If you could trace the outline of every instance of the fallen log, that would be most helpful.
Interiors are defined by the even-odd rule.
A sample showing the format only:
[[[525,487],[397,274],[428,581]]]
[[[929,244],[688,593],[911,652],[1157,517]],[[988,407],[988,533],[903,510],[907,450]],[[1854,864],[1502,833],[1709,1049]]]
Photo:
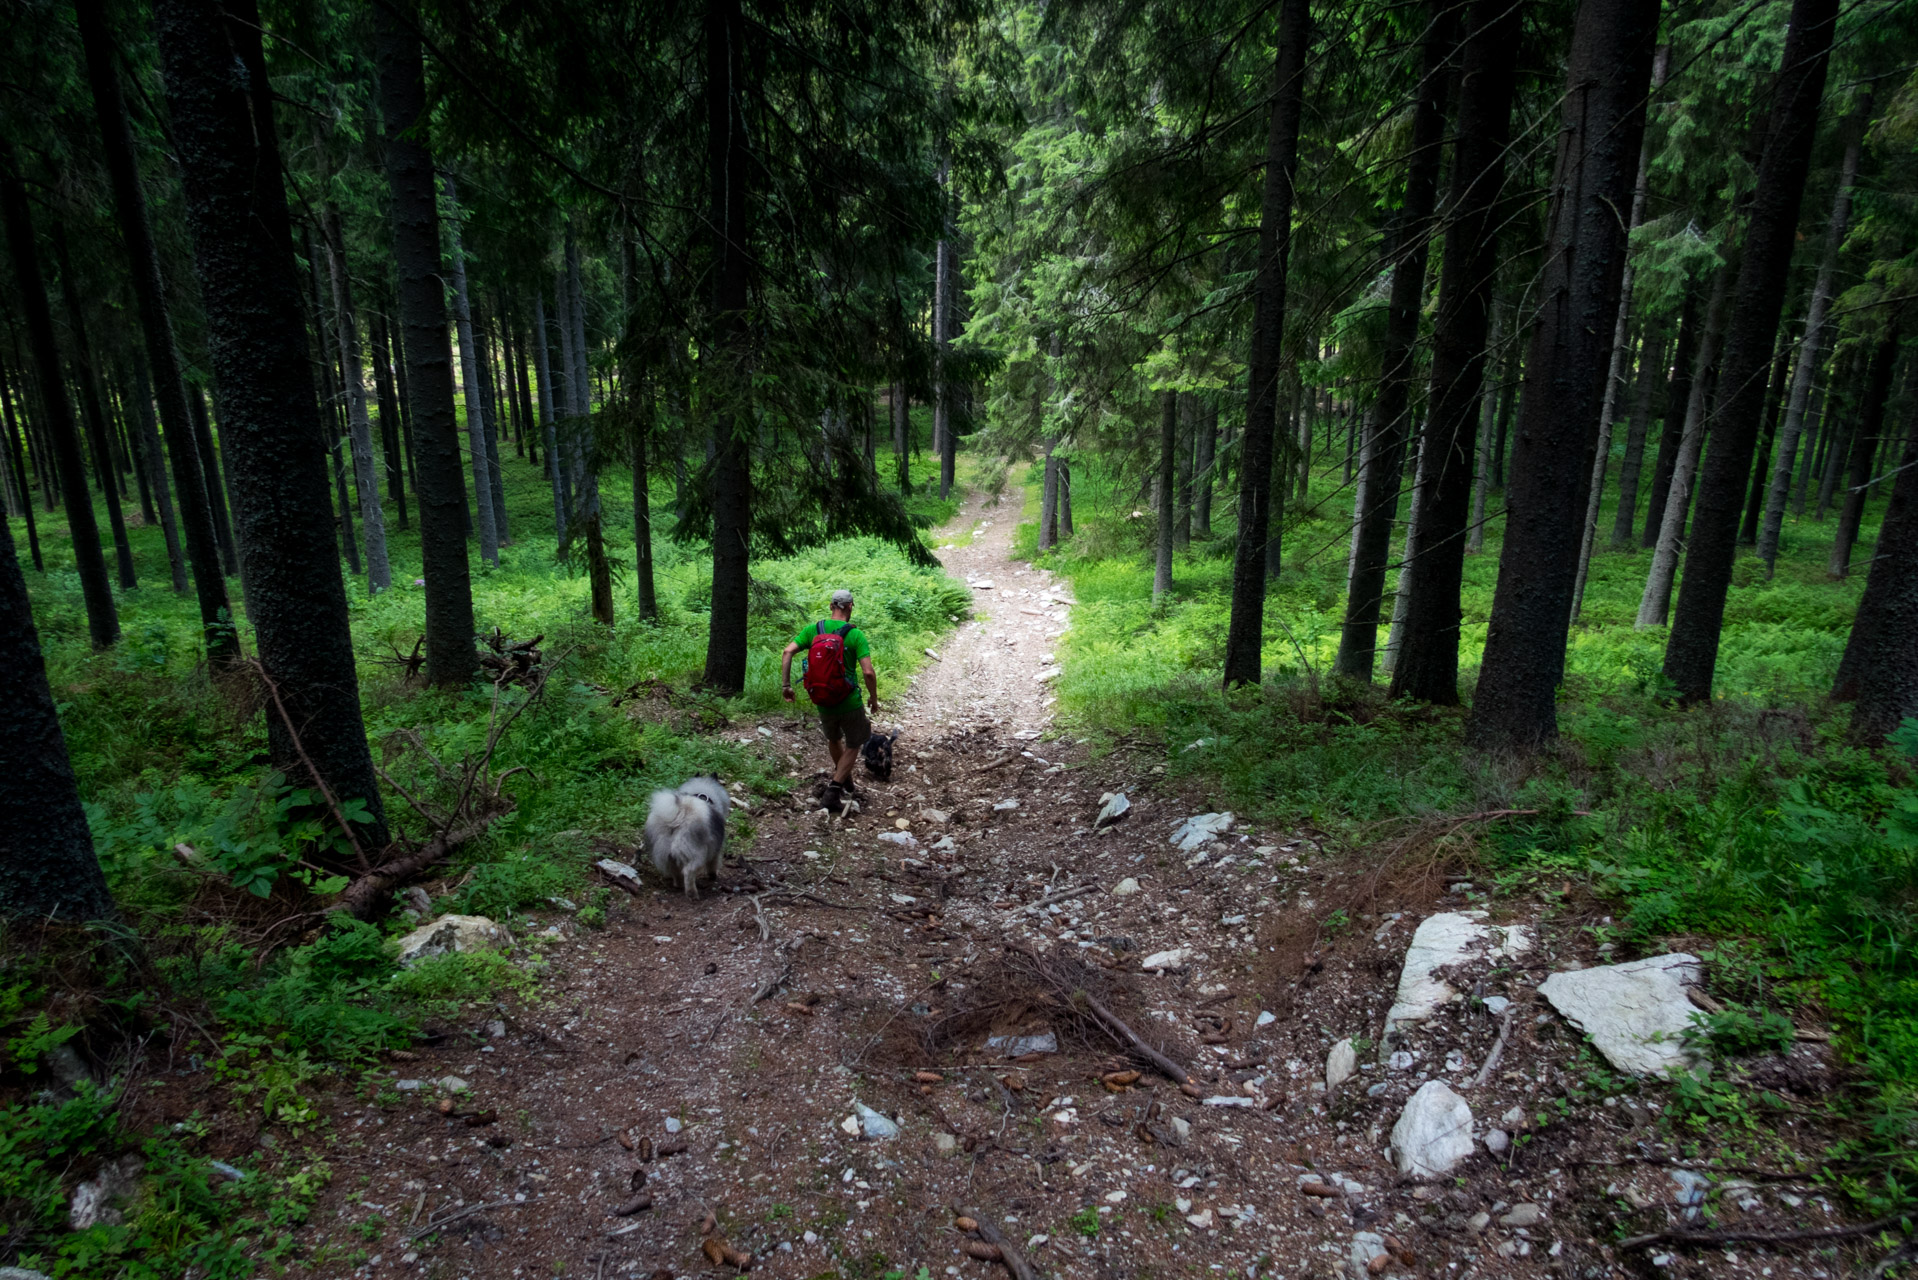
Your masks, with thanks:
[[[343,913],[357,919],[368,919],[373,915],[386,894],[483,834],[491,824],[508,812],[509,808],[485,814],[469,823],[438,832],[424,845],[385,862],[349,884],[329,910]]]

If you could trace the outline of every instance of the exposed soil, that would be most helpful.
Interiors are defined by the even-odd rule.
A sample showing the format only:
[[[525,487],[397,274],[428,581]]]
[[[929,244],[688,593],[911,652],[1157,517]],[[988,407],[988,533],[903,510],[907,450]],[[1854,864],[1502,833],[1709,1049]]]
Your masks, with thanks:
[[[333,1183],[306,1232],[324,1275],[471,1277],[729,1275],[743,1253],[756,1274],[877,1280],[892,1271],[1003,1280],[1005,1269],[969,1255],[953,1210],[976,1210],[1046,1276],[1112,1278],[1176,1273],[1327,1278],[1359,1276],[1846,1275],[1857,1240],[1826,1254],[1741,1244],[1729,1249],[1617,1248],[1620,1237],[1675,1227],[1785,1229],[1831,1225],[1833,1206],[1780,1163],[1780,1145],[1817,1150],[1789,1109],[1697,1142],[1666,1122],[1667,1090],[1600,1074],[1596,1057],[1534,994],[1550,969],[1605,960],[1559,902],[1482,898],[1428,859],[1415,870],[1330,857],[1307,832],[1235,828],[1190,854],[1168,843],[1175,824],[1207,808],[1122,753],[1095,758],[1051,725],[1047,653],[1069,622],[1065,585],[1008,558],[1015,513],[972,503],[953,528],[978,530],[971,545],[942,553],[951,571],[976,583],[976,609],[881,723],[903,728],[892,782],[862,781],[862,811],[839,820],[812,809],[806,785],[787,800],[747,797],[751,838],[698,902],[662,886],[619,899],[606,929],[584,930],[558,911],[521,945],[551,965],[538,1004],[507,1000],[390,1068],[382,1099],[338,1098],[330,1115]],[[1460,999],[1398,1047],[1413,1057],[1395,1071],[1368,1042],[1359,1075],[1330,1097],[1321,1085],[1327,1051],[1342,1036],[1377,1042],[1411,931],[1429,911],[1476,906],[1536,926],[1537,945],[1518,962],[1448,975],[1461,991],[1513,1001],[1503,1060],[1473,1088],[1502,1024],[1479,999]],[[1446,1079],[1471,1105],[1480,1131],[1503,1124],[1516,1142],[1498,1158],[1481,1145],[1451,1179],[1423,1184],[1401,1177],[1384,1152],[1404,1100],[1427,1078]],[[823,741],[799,715],[727,729],[787,758],[802,781],[824,769]],[[1782,1091],[1828,1088],[1836,1071],[1815,1044],[1763,1067]],[[1193,1077],[1185,1091],[1108,1030],[1086,995]],[[1716,1163],[1701,1218],[1687,1223],[1672,1165]],[[1133,809],[1107,832],[1091,830],[1104,793],[1126,790]],[[855,1103],[882,1113],[897,1136],[863,1137]]]

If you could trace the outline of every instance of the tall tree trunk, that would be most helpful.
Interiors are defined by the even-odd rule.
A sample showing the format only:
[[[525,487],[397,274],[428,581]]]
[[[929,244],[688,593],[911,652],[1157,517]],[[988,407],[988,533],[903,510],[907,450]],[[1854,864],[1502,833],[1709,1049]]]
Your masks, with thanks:
[[[1070,455],[1056,455],[1061,533],[1064,539],[1070,539],[1073,532]]]
[[[168,461],[180,504],[180,518],[208,659],[219,667],[241,657],[222,570],[220,521],[199,450],[170,321],[164,283],[139,175],[127,110],[114,59],[104,0],[78,0],[76,11],[119,229],[131,268],[130,275]]]
[[[412,4],[398,0],[399,11],[376,5],[380,92],[400,319],[400,394],[413,430],[414,489],[418,506],[425,596],[427,675],[438,686],[464,686],[477,668],[469,565],[463,531],[466,503],[454,400],[454,374],[449,344],[434,167],[425,142],[423,59]]]
[[[197,385],[188,384],[185,388],[187,408],[202,477],[211,511],[222,572],[228,577],[239,574],[239,557],[233,534],[230,507],[203,394]],[[232,643],[238,646],[237,629]]]
[[[0,213],[4,213],[7,237],[30,346],[37,369],[44,430],[49,438],[68,515],[70,534],[88,620],[90,639],[95,650],[110,647],[120,638],[120,627],[85,474],[71,402],[67,394],[24,186],[11,141],[0,130]]]
[[[1643,470],[1645,446],[1653,410],[1654,398],[1667,370],[1665,337],[1660,323],[1655,323],[1647,334],[1640,354],[1637,381],[1624,455],[1620,470],[1619,501],[1609,543],[1614,550],[1631,550],[1634,543],[1636,508]]]
[[[1821,466],[1820,453],[1828,424],[1824,411],[1827,387],[1821,381],[1814,388],[1807,409],[1804,429],[1806,441],[1792,499],[1792,513],[1801,518],[1806,507],[1811,476],[1819,472]],[[1824,352],[1815,358],[1817,368],[1822,369],[1824,364]]]
[[[522,434],[528,460],[534,466],[539,466],[539,448],[540,438],[527,371],[527,331],[522,323],[515,340],[515,358],[513,374],[516,387],[520,415],[523,426]]]
[[[1895,311],[1874,351],[1862,392],[1863,399],[1851,441],[1846,491],[1827,566],[1827,576],[1835,580],[1848,576],[1852,550],[1861,526],[1864,506],[1870,493],[1873,460],[1876,455],[1890,393],[1899,344],[1899,326]]]
[[[1635,271],[1628,254],[1623,272],[1619,308],[1615,324],[1611,363],[1605,387],[1583,533],[1574,584],[1570,620],[1574,626],[1580,618],[1585,587],[1595,543],[1605,481],[1609,465],[1614,421],[1619,395],[1629,374],[1630,337]],[[1628,230],[1636,228],[1643,221],[1648,192],[1649,147],[1641,147]],[[1666,80],[1671,46],[1663,45],[1655,55],[1651,90],[1655,95]]]
[[[347,397],[356,486],[359,500],[369,594],[377,594],[392,586],[369,414],[363,381],[357,319],[337,208],[325,206],[323,227],[330,266],[335,313],[335,328]]]
[[[569,224],[564,242],[571,308],[570,315],[573,338],[575,403],[580,412],[575,424],[576,456],[576,488],[580,499],[577,513],[585,535],[592,614],[603,626],[615,625],[610,566],[605,553],[598,481],[599,462],[590,419],[592,396],[584,321],[584,301],[577,246]]]
[[[1056,441],[1049,433],[1044,439],[1044,452],[1042,462],[1041,499],[1037,545],[1040,551],[1052,549],[1059,542],[1057,460],[1055,455]]]
[[[1577,11],[1571,45],[1545,257],[1536,292],[1541,301],[1526,362],[1526,380],[1512,456],[1504,545],[1482,667],[1466,735],[1479,748],[1530,749],[1557,737],[1555,691],[1562,677],[1572,586],[1627,246],[1622,210],[1628,207],[1637,166],[1659,14],[1659,0],[1584,0]]]
[[[362,720],[344,587],[323,519],[326,503],[319,426],[257,8],[248,0],[157,0],[153,22],[164,69],[175,151],[181,169],[213,369],[221,393],[222,429],[239,497],[239,529],[250,617],[255,628],[262,674],[269,683],[269,744],[274,764],[290,778],[311,783],[342,803],[361,800],[368,819],[353,835],[362,849],[378,850],[387,843],[383,806]]]
[[[502,397],[497,394],[495,364],[492,356],[487,318],[483,315],[475,322],[474,340],[479,362],[485,445],[488,463],[489,492],[498,544],[503,548],[512,544],[504,496],[504,488],[499,442],[503,427],[503,414],[500,408]]]
[[[1493,440],[1499,396],[1497,376],[1482,376],[1479,410],[1480,419],[1477,433],[1475,467],[1466,550],[1468,554],[1480,554],[1483,549],[1489,492],[1493,484]],[[1486,346],[1484,375],[1494,375],[1493,363],[1503,339],[1505,305],[1495,299],[1490,309],[1490,328]]]
[[[536,287],[534,295],[534,339],[539,417],[547,455],[546,467],[553,497],[556,536],[563,551],[566,541],[567,519],[567,502],[556,435],[553,377],[548,341],[548,329],[543,298],[543,289]]]
[[[1852,197],[1873,100],[1869,90],[1862,92],[1847,121],[1847,141],[1827,229],[1823,253],[1807,309],[1804,332],[1800,340],[1758,540],[1758,556],[1765,562],[1767,579],[1774,571],[1782,522],[1814,382],[1825,341],[1824,329],[1834,292],[1838,259],[1849,225]],[[1802,495],[1797,506],[1802,514]]]
[[[152,477],[162,473],[164,464],[158,456],[148,454],[143,437],[130,429],[127,405],[129,398],[124,388],[125,374],[117,382],[107,385],[109,418],[112,422],[115,442],[133,461],[132,471],[137,483],[142,519],[149,528],[159,524],[159,515],[154,505]]]
[[[1218,407],[1215,401],[1200,406],[1196,433],[1195,486],[1193,509],[1195,536],[1205,539],[1212,537],[1211,516],[1218,437]]]
[[[1193,518],[1193,458],[1195,437],[1194,416],[1199,404],[1190,394],[1180,397],[1175,450],[1175,510],[1172,528],[1173,547],[1175,551],[1190,548]]]
[[[10,674],[8,696],[0,701],[0,914],[21,921],[104,919],[116,913],[96,855],[52,694],[24,580],[10,531],[0,531],[0,662]]]
[[[373,312],[371,328],[375,390],[378,406],[383,465],[386,473],[387,490],[395,511],[397,527],[403,531],[408,528],[398,411],[395,398],[385,315],[377,310]]]
[[[175,594],[184,595],[188,589],[189,577],[175,514],[175,506],[161,469],[161,445],[156,423],[151,385],[145,364],[135,359],[135,411],[142,455],[150,460],[154,497],[168,558],[172,585]]]
[[[711,267],[711,338],[701,362],[703,391],[708,398],[714,455],[709,469],[713,567],[705,684],[722,695],[735,696],[744,691],[748,656],[749,573],[753,502],[750,452],[754,418],[750,410],[748,306],[751,234],[747,224],[751,175],[743,97],[746,27],[738,0],[708,0],[705,18],[707,46],[705,96],[710,197]]]
[[[1793,348],[1781,333],[1772,362],[1772,374],[1764,405],[1761,429],[1738,538],[1740,545],[1756,545],[1763,504],[1772,472],[1772,453],[1786,390]]]
[[[1794,0],[1767,142],[1759,171],[1713,419],[1714,445],[1706,461],[1663,669],[1684,703],[1710,699],[1726,598],[1736,554],[1736,540],[1766,389],[1766,378],[1782,306],[1839,6],[1838,0]]]
[[[1699,330],[1704,321],[1699,312],[1695,290],[1688,287],[1682,302],[1675,345],[1669,365],[1669,374],[1664,401],[1664,416],[1641,541],[1644,548],[1655,548],[1663,525],[1663,515],[1683,438],[1686,416],[1689,408],[1700,337]]]
[[[134,564],[121,506],[121,486],[115,464],[109,430],[100,400],[98,381],[79,297],[78,285],[67,248],[64,226],[56,220],[50,233],[73,345],[72,360],[74,381],[78,390],[84,423],[94,456],[96,474],[106,506],[122,591],[137,588]],[[184,593],[185,583],[176,572],[175,591]],[[168,548],[174,553],[170,558],[177,567],[177,543]]]
[[[45,567],[39,541],[33,494],[22,445],[22,433],[18,430],[12,392],[5,368],[0,366],[0,410],[4,410],[4,421],[7,433],[6,445],[11,474],[20,502],[20,513],[24,518],[32,562],[36,571],[44,573]]]
[[[1161,405],[1158,459],[1155,483],[1156,513],[1156,545],[1153,601],[1155,605],[1162,603],[1171,589],[1174,540],[1176,467],[1179,407],[1177,391],[1161,392]]]
[[[568,521],[562,532],[562,553],[567,551],[579,530],[575,527],[581,513],[576,486],[579,467],[579,417],[586,411],[577,405],[576,363],[571,324],[572,305],[563,257],[555,278],[555,323],[559,339],[557,349],[559,360],[555,373],[555,413],[558,424],[561,474]]]
[[[470,464],[472,473],[475,517],[474,523],[483,560],[498,567],[500,540],[490,480],[491,467],[487,442],[485,411],[480,389],[482,377],[474,336],[462,243],[461,214],[455,180],[449,172],[441,175],[449,213],[444,224],[448,240],[447,256],[458,342]]]
[[[903,382],[893,382],[889,394],[889,405],[897,485],[902,495],[910,496],[912,492],[910,472],[910,426],[909,403]]]
[[[1737,274],[1738,256],[1728,248],[1728,256],[1717,270],[1697,356],[1689,385],[1684,421],[1662,510],[1659,532],[1635,624],[1638,629],[1667,624],[1672,590],[1684,546],[1695,480],[1711,422],[1710,406],[1717,382],[1720,346],[1729,321],[1733,282]]]
[[[1858,371],[1859,354],[1855,347],[1846,349],[1836,362],[1830,384],[1825,393],[1823,410],[1825,426],[1818,472],[1820,479],[1813,519],[1819,522],[1824,520],[1845,465],[1856,421],[1855,406],[1851,392],[1852,382]]]
[[[1897,472],[1854,621],[1832,691],[1833,700],[1854,702],[1849,737],[1860,746],[1877,746],[1905,720],[1918,716],[1918,405],[1908,416]]]
[[[655,391],[645,381],[631,356],[624,358],[619,385],[627,404],[632,444],[632,485],[638,618],[644,622],[658,622],[658,610],[654,576],[650,495],[649,445],[655,422]],[[637,345],[639,319],[633,292],[638,270],[633,234],[629,230],[620,238],[623,270],[626,337],[625,349],[629,351]]]
[[[1381,372],[1372,429],[1362,454],[1347,597],[1335,671],[1351,678],[1369,681],[1374,673],[1378,630],[1408,448],[1413,432],[1411,397],[1419,319],[1425,291],[1432,218],[1437,196],[1452,58],[1459,16],[1451,0],[1432,0],[1427,9],[1421,77],[1415,96],[1403,198],[1387,238],[1394,265],[1380,358]]]
[[[1231,602],[1223,672],[1225,686],[1260,682],[1262,669],[1263,623],[1266,586],[1264,541],[1273,516],[1272,472],[1294,190],[1311,18],[1308,0],[1281,0],[1260,214],[1261,221],[1253,282],[1253,315],[1249,348],[1246,423],[1240,451],[1239,525],[1231,579]]]
[[[1512,0],[1474,0],[1463,54],[1462,87],[1433,351],[1426,438],[1421,449],[1405,557],[1406,575],[1402,624],[1396,617],[1391,695],[1456,706],[1460,601],[1467,533],[1474,490],[1474,462],[1491,324],[1492,294],[1499,263],[1498,211],[1504,194],[1505,159],[1517,69],[1509,54],[1519,34],[1523,8]]]

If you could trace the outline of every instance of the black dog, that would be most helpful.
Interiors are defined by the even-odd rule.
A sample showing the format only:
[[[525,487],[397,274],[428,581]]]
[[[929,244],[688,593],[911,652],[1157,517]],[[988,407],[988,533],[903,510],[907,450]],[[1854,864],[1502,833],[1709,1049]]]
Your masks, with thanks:
[[[900,735],[897,731],[890,735],[874,732],[868,738],[861,750],[862,761],[869,776],[880,781],[890,781],[893,768],[894,744]]]

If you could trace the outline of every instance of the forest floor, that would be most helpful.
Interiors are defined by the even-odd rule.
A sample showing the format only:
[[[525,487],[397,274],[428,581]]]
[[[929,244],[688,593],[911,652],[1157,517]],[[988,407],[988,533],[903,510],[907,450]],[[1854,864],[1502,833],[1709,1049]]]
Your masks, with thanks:
[[[1668,1087],[1615,1074],[1535,994],[1548,973],[1606,962],[1604,907],[1571,891],[1497,896],[1465,882],[1428,848],[1328,854],[1310,831],[1232,827],[1190,851],[1170,843],[1178,824],[1209,809],[1195,779],[1166,782],[1163,749],[1142,744],[1095,752],[1053,725],[1047,672],[1072,610],[1067,582],[1012,558],[1017,511],[972,499],[935,543],[949,571],[973,585],[975,610],[878,723],[903,731],[890,784],[861,778],[861,811],[834,820],[813,803],[826,754],[809,715],[737,719],[720,731],[791,768],[789,797],[743,795],[752,832],[698,902],[657,884],[617,898],[604,929],[584,930],[560,907],[520,940],[520,960],[543,974],[529,999],[503,995],[324,1105],[330,1181],[301,1236],[313,1275],[466,1277],[731,1275],[741,1253],[769,1277],[1001,1276],[1000,1264],[970,1257],[955,1212],[976,1213],[1042,1275],[1102,1280],[1155,1276],[1840,1276],[1866,1255],[1857,1238],[1805,1247],[1619,1248],[1622,1236],[1675,1229],[1785,1230],[1833,1226],[1837,1207],[1809,1179],[1828,1134],[1795,1130],[1803,1112],[1758,1118],[1733,1097],[1675,1098]],[[1388,1063],[1376,1047],[1414,928],[1431,913],[1474,909],[1533,932],[1529,951],[1442,975],[1468,993],[1411,1034]],[[1469,1102],[1479,1143],[1453,1177],[1424,1183],[1402,1177],[1384,1152],[1405,1100],[1427,1079],[1444,1079]],[[1844,1071],[1815,1039],[1764,1065],[1786,1104],[1841,1085]],[[1183,1090],[1086,1012],[1096,1002],[1193,1078]],[[1328,1049],[1354,1038],[1359,1074],[1330,1095],[1322,1085]],[[1094,818],[1108,792],[1126,793],[1131,812],[1102,832]],[[605,831],[602,853],[634,863],[636,831]],[[1515,1140],[1497,1157],[1482,1142],[1493,1127]],[[1512,1001],[1502,1021],[1484,1000]]]

